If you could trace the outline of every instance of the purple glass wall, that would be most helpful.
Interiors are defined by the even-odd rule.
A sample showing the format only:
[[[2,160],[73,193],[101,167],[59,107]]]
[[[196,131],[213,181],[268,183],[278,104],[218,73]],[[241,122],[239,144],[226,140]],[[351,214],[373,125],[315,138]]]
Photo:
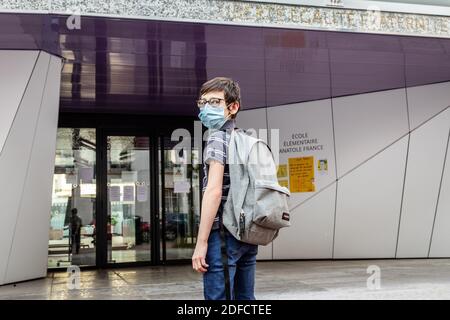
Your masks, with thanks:
[[[263,107],[426,84],[450,80],[450,39],[444,39],[322,31],[290,30],[285,29],[223,25],[88,17],[81,17],[81,30],[67,30],[66,17],[56,15],[0,14],[0,48],[21,49],[41,49],[64,56],[66,60],[62,73],[61,94],[61,112],[105,112],[133,114],[137,113],[175,115],[196,115],[194,103],[200,85],[206,80],[219,75],[232,77],[240,83],[242,90],[243,109]]]

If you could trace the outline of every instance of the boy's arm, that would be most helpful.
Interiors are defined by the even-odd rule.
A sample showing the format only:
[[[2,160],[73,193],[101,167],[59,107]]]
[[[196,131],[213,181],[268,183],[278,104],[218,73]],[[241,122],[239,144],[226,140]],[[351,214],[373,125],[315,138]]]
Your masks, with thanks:
[[[202,198],[201,215],[200,223],[196,246],[192,259],[192,263],[193,269],[199,272],[206,272],[207,265],[206,262],[206,254],[208,246],[208,240],[211,229],[221,201],[224,169],[224,164],[216,160],[212,160],[209,162],[208,183]]]

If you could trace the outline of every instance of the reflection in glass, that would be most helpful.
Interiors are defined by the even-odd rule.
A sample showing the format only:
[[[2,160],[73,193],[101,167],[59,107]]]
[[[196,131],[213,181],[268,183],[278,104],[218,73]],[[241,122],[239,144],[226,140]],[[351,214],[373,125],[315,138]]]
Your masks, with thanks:
[[[190,150],[191,154],[190,160],[185,152],[172,148],[179,142],[172,142],[167,136],[164,140],[164,158],[163,162],[164,182],[164,198],[162,202],[164,207],[163,213],[164,233],[165,250],[166,260],[191,259],[195,246],[200,214],[199,175],[200,166],[198,163],[199,151],[194,149]]]
[[[108,211],[108,223],[107,227],[108,237],[108,263],[116,263],[146,261],[151,261],[150,232],[150,185],[149,138],[132,136],[108,136],[107,141],[107,179],[108,197],[107,201]]]
[[[53,180],[52,204],[49,235],[48,256],[48,268],[66,267],[70,265],[77,265],[84,266],[95,265],[96,260],[95,253],[95,219],[96,197],[96,148],[95,129],[85,128],[59,128],[57,134],[57,140],[54,175]]]

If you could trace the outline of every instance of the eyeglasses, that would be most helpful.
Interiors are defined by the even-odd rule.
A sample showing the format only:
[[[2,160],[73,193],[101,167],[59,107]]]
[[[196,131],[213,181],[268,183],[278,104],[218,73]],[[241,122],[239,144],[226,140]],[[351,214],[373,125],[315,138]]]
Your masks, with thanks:
[[[198,108],[203,108],[206,104],[207,103],[213,107],[220,107],[220,104],[223,99],[225,102],[225,99],[219,98],[215,98],[213,97],[208,100],[204,99],[201,99],[197,100],[197,104]]]

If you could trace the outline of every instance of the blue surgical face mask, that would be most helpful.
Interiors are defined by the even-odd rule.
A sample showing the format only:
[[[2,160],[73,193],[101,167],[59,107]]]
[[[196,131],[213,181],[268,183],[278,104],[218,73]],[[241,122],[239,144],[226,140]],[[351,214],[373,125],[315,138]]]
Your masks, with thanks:
[[[220,107],[214,107],[207,103],[201,110],[198,116],[201,121],[207,128],[212,129],[220,129],[223,125],[228,119],[225,117],[224,112],[224,108]]]

